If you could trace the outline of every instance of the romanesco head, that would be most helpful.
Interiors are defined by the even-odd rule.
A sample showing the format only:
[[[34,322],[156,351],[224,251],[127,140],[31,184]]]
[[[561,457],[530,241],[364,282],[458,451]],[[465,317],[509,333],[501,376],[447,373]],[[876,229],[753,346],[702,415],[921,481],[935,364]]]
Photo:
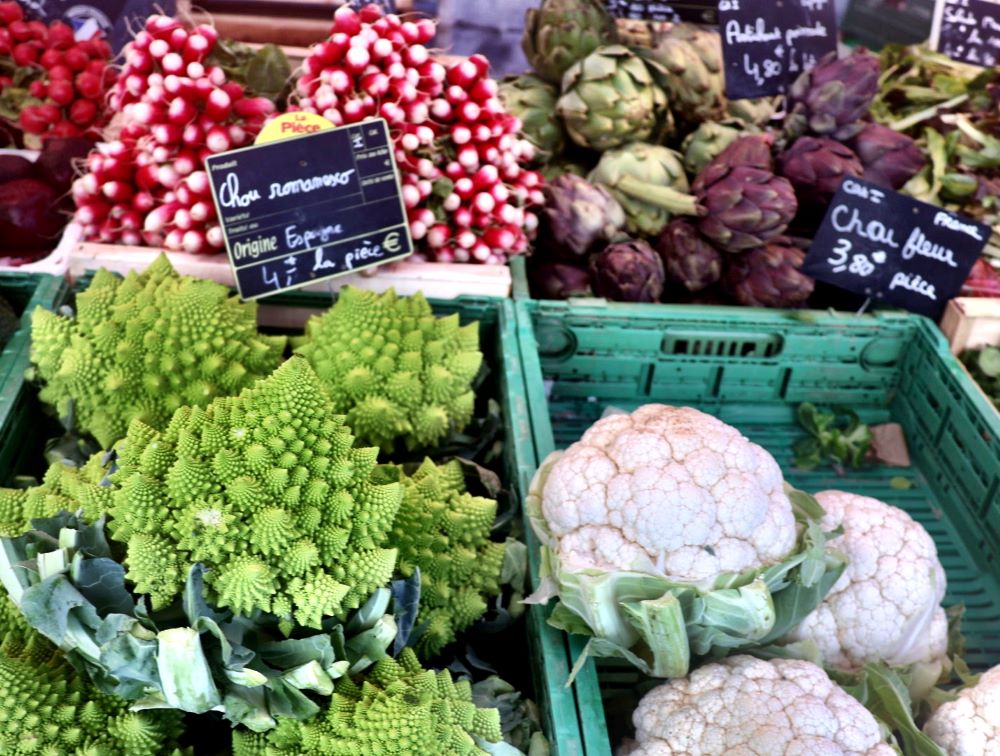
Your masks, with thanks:
[[[141,274],[130,272],[123,280],[102,269],[96,273],[89,287],[76,297],[76,318],[69,318],[38,307],[32,317],[32,360],[44,385],[39,396],[65,414],[72,402],[78,427],[94,436],[105,449],[124,436],[131,420],[137,418],[156,426],[166,422],[177,408],[190,405],[204,406],[217,396],[234,394],[270,372],[281,362],[286,338],[258,334],[255,304],[242,302],[221,284],[178,275],[163,254]]]
[[[38,635],[21,644],[8,637],[0,647],[0,754],[99,754],[103,756],[164,756],[173,752],[182,730],[182,712],[167,710],[130,712],[128,702],[98,692],[62,659],[54,647]]]
[[[334,306],[324,315],[311,318],[296,351],[308,359],[330,391],[337,411],[347,414],[348,423],[360,440],[391,451],[397,441],[404,441],[409,449],[429,447],[439,443],[452,429],[462,430],[472,418],[475,398],[471,385],[482,363],[477,322],[461,327],[457,314],[436,319],[424,296],[398,297],[393,290],[380,294],[345,286]]]
[[[405,494],[391,534],[391,541],[399,550],[398,573],[409,578],[418,567],[421,573],[421,593],[419,614],[415,626],[423,628],[415,647],[422,658],[430,658],[455,639],[456,633],[468,627],[487,610],[486,598],[497,595],[505,548],[504,544],[491,541],[490,534],[496,515],[496,501],[467,493],[461,463],[455,460],[439,466],[427,458],[410,478],[397,468],[383,468],[382,473],[390,475],[394,469],[405,484]]]
[[[307,722],[283,719],[277,728],[266,735],[234,734],[234,756],[462,756],[488,753],[476,744],[475,737],[490,743],[501,742],[502,736],[498,709],[478,709],[472,701],[471,687],[467,681],[454,682],[448,670],[437,672],[422,668],[413,650],[406,648],[397,661],[387,657],[379,661],[359,683],[345,677],[339,680],[328,709]]]
[[[190,566],[199,562],[209,569],[205,579],[214,604],[244,615],[260,609],[317,629],[324,616],[342,616],[391,579],[397,550],[383,548],[403,494],[399,483],[378,484],[371,479],[377,463],[377,448],[354,448],[354,438],[307,361],[295,356],[268,377],[234,397],[218,398],[206,407],[180,408],[161,432],[135,419],[119,446],[109,527],[114,539],[127,544],[126,566],[138,592],[150,595],[154,609],[166,605],[181,593]]]

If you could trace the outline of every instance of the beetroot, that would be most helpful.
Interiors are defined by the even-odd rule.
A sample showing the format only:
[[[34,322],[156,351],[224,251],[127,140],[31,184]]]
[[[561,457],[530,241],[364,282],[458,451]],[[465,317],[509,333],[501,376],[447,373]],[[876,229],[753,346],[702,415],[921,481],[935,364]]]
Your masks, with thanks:
[[[35,172],[35,167],[32,162],[20,156],[14,155],[0,155],[0,184],[18,179],[31,177]]]
[[[56,210],[59,192],[40,180],[27,178],[14,180],[0,185],[0,248],[11,251],[35,249],[52,246],[66,221]]]
[[[78,137],[69,138],[51,138],[44,142],[43,149],[36,163],[41,178],[48,183],[61,194],[68,192],[75,174],[74,163],[77,159],[84,159],[93,147],[93,141]]]

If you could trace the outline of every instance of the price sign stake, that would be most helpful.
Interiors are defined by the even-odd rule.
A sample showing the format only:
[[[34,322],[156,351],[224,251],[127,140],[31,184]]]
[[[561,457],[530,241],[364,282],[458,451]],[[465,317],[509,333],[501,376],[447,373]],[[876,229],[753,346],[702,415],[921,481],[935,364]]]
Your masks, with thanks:
[[[837,49],[837,26],[834,0],[776,0],[766,3],[759,0],[720,0],[718,8],[725,68],[726,94],[730,99],[751,98],[781,94],[804,72],[812,68],[823,56]]]
[[[885,304],[893,305],[936,319],[940,317],[947,302],[957,295],[990,236],[990,227],[965,217],[919,201],[860,179],[849,178],[843,181],[809,250],[802,271],[818,279]]]
[[[240,296],[247,301],[408,257],[413,250],[387,123],[381,118],[337,128],[310,114],[290,113],[269,124],[256,145],[211,156],[205,161],[217,210]],[[278,140],[261,143],[265,137]]]

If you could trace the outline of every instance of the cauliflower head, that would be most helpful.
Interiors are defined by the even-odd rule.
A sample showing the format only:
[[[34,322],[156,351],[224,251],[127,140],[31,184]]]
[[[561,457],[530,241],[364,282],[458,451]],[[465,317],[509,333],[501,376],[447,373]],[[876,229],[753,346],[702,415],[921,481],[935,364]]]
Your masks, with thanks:
[[[811,641],[818,646],[825,664],[851,671],[859,669],[869,662],[884,662],[893,667],[919,663],[944,666],[947,662],[948,621],[941,604],[946,588],[945,573],[938,559],[935,544],[926,530],[903,510],[872,498],[840,491],[826,491],[815,495],[825,511],[823,526],[825,530],[843,529],[843,534],[828,542],[847,557],[847,567],[819,607],[783,640],[790,641]]]
[[[864,706],[836,685],[819,666],[803,661],[778,659],[767,661],[748,656],[734,656],[720,663],[710,663],[693,672],[689,678],[673,680],[646,693],[633,714],[637,743],[619,751],[620,756],[666,756],[673,753],[688,756],[758,756],[892,756],[896,752],[885,742],[878,722]]]
[[[691,583],[711,583],[716,576],[778,563],[796,548],[796,524],[779,466],[769,453],[718,419],[694,409],[648,404],[629,414],[613,415],[598,421],[551,466],[542,494],[541,509],[564,569],[634,570],[665,575],[668,579]]]
[[[345,286],[333,307],[321,316],[313,316],[306,324],[306,336],[293,342],[297,352],[308,359],[329,390],[337,411],[347,416],[347,422],[360,440],[391,452],[397,442],[404,441],[408,449],[431,447],[441,442],[452,429],[461,431],[473,417],[475,398],[472,385],[484,359],[479,347],[479,328],[476,322],[461,327],[458,314],[436,318],[423,294],[399,298],[392,289],[381,294]]]
[[[160,255],[143,273],[130,272],[123,280],[101,268],[85,291],[77,295],[75,319],[37,307],[32,316],[32,361],[43,384],[39,397],[65,414],[72,403],[76,426],[94,436],[105,450],[125,435],[132,418],[154,425],[163,424],[181,406],[204,406],[217,396],[231,395],[267,375],[281,363],[287,339],[258,334],[255,303],[243,303],[221,284],[176,274],[165,255]]]
[[[975,686],[960,691],[957,699],[941,705],[924,726],[923,731],[950,756],[1000,756],[1000,666],[996,666],[984,673]]]

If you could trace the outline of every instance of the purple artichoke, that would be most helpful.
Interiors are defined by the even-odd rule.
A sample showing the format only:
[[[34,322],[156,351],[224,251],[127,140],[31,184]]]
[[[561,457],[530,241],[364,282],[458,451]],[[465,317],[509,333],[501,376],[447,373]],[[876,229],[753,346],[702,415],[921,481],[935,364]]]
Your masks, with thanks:
[[[717,282],[721,276],[722,266],[722,254],[700,235],[696,228],[688,220],[678,218],[669,223],[657,239],[655,246],[663,263],[667,277],[676,283],[682,285],[690,292],[698,292]]]
[[[800,272],[805,259],[805,253],[785,238],[778,238],[764,246],[727,258],[727,265],[722,277],[722,287],[727,294],[744,306],[773,307],[791,307],[803,304],[812,293],[815,285],[814,280]]]
[[[733,142],[699,174],[692,187],[694,193],[708,213],[698,221],[698,230],[722,251],[737,252],[757,247],[785,232],[798,210],[798,204],[793,186],[787,179],[774,175],[770,150],[771,136],[761,134],[742,137]]]
[[[869,123],[855,136],[850,145],[858,156],[864,168],[863,178],[886,188],[898,190],[925,167],[927,159],[925,155],[912,138],[880,124]]]
[[[608,245],[605,249],[590,258],[591,282],[596,295],[616,301],[645,302],[657,302],[662,294],[665,278],[663,264],[660,258],[648,243],[642,240],[627,240]]]
[[[536,265],[529,266],[528,274],[532,293],[536,298],[547,299],[567,299],[571,297],[591,296],[590,275],[586,269],[565,263],[559,262],[543,262]]]
[[[553,257],[582,262],[584,258],[598,247],[607,244],[625,225],[626,217],[623,209],[616,199],[602,186],[593,184],[579,176],[568,174],[559,176],[543,188],[546,203],[540,214],[541,223],[535,249],[547,258]]]
[[[823,137],[805,137],[798,138],[779,158],[780,174],[789,179],[795,188],[800,203],[814,209],[825,210],[845,177],[861,177],[864,169],[860,159],[851,149],[837,141]]]
[[[799,77],[788,91],[789,131],[797,135],[809,130],[818,135],[831,136],[837,139],[849,139],[863,127],[858,121],[867,113],[878,91],[881,66],[879,57],[862,48],[858,48],[845,58],[838,58],[836,52],[829,53],[813,68]]]

